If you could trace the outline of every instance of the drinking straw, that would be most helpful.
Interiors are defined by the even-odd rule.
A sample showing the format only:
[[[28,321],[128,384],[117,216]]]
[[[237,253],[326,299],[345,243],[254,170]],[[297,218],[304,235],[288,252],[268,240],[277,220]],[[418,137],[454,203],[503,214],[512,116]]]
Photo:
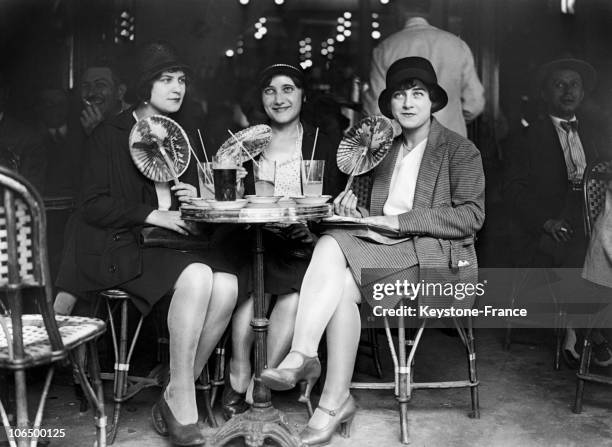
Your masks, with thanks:
[[[308,180],[310,177],[310,175],[312,168],[316,147],[319,131],[319,127],[317,127],[316,130],[315,135],[311,157],[308,173],[306,179]]]
[[[208,174],[206,170],[202,167],[202,163],[200,161],[195,151],[191,146],[192,145],[188,145],[189,148],[192,154],[196,160],[197,162],[198,167],[201,171],[206,179],[211,183],[213,183],[213,181]],[[209,163],[207,157],[206,159],[206,163]],[[206,154],[205,150],[204,148],[204,153],[206,157]],[[201,134],[200,136],[200,141],[201,139]],[[198,132],[199,134],[199,130],[198,128]]]
[[[203,151],[206,162],[209,163],[209,159],[208,159],[206,151],[202,137],[201,133],[199,129],[197,129],[200,141]],[[197,157],[196,158],[197,160]]]
[[[229,134],[230,134],[242,149],[256,166],[259,168],[259,165],[248,151],[243,145],[242,143],[231,130],[228,129]]]

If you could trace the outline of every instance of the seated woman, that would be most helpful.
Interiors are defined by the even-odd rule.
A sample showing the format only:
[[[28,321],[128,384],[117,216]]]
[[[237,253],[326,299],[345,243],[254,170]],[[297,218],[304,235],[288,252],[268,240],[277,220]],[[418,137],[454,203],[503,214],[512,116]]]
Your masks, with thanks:
[[[274,390],[288,389],[304,379],[310,389],[322,371],[316,351],[323,333],[327,332],[327,375],[319,405],[301,435],[302,442],[307,445],[326,444],[339,427],[347,437],[357,408],[349,390],[360,334],[360,318],[357,304],[369,288],[362,276],[362,268],[394,269],[393,280],[417,282],[425,268],[451,273],[464,270],[458,274],[475,271],[477,265],[473,236],[482,226],[484,219],[484,175],[479,151],[471,142],[440,125],[432,115],[447,104],[447,94],[437,83],[436,74],[428,60],[418,57],[409,57],[393,62],[386,75],[386,88],[379,97],[379,106],[384,115],[397,121],[402,129],[385,158],[371,174],[373,179],[367,222],[386,225],[397,230],[400,236],[413,237],[394,244],[374,243],[356,236],[349,230],[333,230],[322,236],[316,246],[302,285],[291,351],[278,367],[264,370],[261,376],[263,382]],[[350,191],[339,195],[334,202],[334,212],[342,216],[360,216],[355,195]],[[370,279],[387,282],[389,277]]]
[[[187,66],[180,61],[172,47],[163,41],[145,45],[139,55],[138,86],[139,103],[135,108],[127,110],[99,126],[90,137],[82,203],[80,207],[80,217],[76,225],[75,260],[72,284],[62,284],[64,289],[77,293],[119,287],[132,295],[136,306],[142,313],[148,313],[153,305],[168,293],[172,294],[167,320],[170,338],[170,380],[159,401],[153,408],[153,423],[160,434],[169,434],[172,442],[179,445],[199,445],[206,441],[199,427],[194,380],[198,377],[228,323],[237,298],[237,279],[231,267],[221,256],[212,252],[193,254],[162,247],[144,248],[139,245],[140,232],[144,225],[153,225],[187,235],[195,229],[187,222],[183,221],[177,208],[178,203],[198,194],[191,182],[197,181],[194,162],[175,186],[150,181],[137,168],[131,158],[128,144],[130,131],[137,121],[156,114],[167,115],[179,111],[185,95]]]
[[[316,132],[312,126],[299,119],[305,97],[304,92],[304,73],[298,68],[288,64],[274,64],[264,69],[259,75],[256,103],[265,117],[264,122],[272,127],[272,140],[257,161],[262,170],[268,169],[276,163],[276,171],[273,195],[290,197],[302,195],[301,178],[301,160],[311,158]],[[310,258],[314,237],[305,224],[295,224],[285,228],[274,228],[278,232],[264,231],[265,261],[265,292],[278,297],[270,318],[267,352],[267,365],[275,366],[287,354],[291,340],[300,287]],[[252,375],[250,357],[254,334],[249,324],[253,316],[253,299],[249,298],[239,305],[232,322],[232,350],[228,378],[222,398],[223,411],[226,419],[246,410],[245,395]],[[325,159],[324,193],[336,195],[341,188],[344,176],[336,166],[336,147],[325,134],[319,133],[316,139],[315,159]],[[240,294],[247,296],[252,292],[251,267],[249,263],[241,275]],[[252,161],[244,164],[248,173],[245,179],[245,190],[247,194],[255,194],[255,186]]]

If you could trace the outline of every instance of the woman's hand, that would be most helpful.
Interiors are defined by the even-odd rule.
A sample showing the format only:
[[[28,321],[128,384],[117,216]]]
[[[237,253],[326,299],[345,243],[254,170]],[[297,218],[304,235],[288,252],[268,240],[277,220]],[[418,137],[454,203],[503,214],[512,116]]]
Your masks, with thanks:
[[[297,240],[305,244],[310,244],[316,242],[316,236],[311,232],[306,224],[299,223],[290,225],[284,232],[284,234],[288,239]]]
[[[185,221],[180,218],[180,212],[178,211],[155,210],[149,214],[145,220],[145,223],[168,229],[184,235],[194,234],[194,229],[191,223]]]
[[[241,180],[247,176],[247,170],[241,165],[239,166],[238,166],[236,174],[237,181]]]
[[[341,192],[334,200],[333,204],[334,208],[334,213],[340,216],[353,217],[362,217],[360,212],[357,209],[357,198],[353,192],[350,190],[346,192]]]
[[[171,187],[171,191],[173,191],[178,200],[183,203],[188,202],[190,198],[197,197],[197,189],[193,186],[189,184],[181,182]]]
[[[363,221],[364,223],[378,225],[383,225],[399,231],[399,219],[397,215],[391,216],[372,216],[364,218]]]

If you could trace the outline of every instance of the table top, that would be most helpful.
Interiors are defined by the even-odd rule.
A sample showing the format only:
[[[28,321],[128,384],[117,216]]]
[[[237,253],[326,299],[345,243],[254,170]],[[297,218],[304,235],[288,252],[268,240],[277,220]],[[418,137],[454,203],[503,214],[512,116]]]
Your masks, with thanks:
[[[294,222],[306,220],[311,220],[332,216],[332,205],[328,204],[313,206],[280,203],[281,204],[264,205],[266,206],[249,204],[244,208],[236,210],[221,210],[193,205],[183,205],[181,208],[181,215],[183,219],[194,221],[220,223],[275,223]]]

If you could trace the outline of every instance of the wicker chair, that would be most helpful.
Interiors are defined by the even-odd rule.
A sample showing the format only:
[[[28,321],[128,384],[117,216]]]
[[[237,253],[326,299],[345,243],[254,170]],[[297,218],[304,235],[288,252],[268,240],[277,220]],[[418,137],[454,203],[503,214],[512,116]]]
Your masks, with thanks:
[[[95,412],[95,423],[98,447],[106,445],[106,420],[96,344],[96,340],[105,330],[104,321],[91,318],[55,316],[52,305],[52,292],[47,255],[45,227],[46,219],[42,198],[24,178],[4,167],[0,167],[0,289],[7,305],[0,305],[0,368],[14,373],[15,384],[16,426],[22,429],[32,428],[31,434],[38,435],[41,425],[44,407],[54,372],[55,364],[69,358],[78,370],[83,390]],[[25,370],[38,365],[50,365],[44,385],[34,422],[30,421],[28,414],[27,384]],[[7,433],[9,446],[36,446],[38,437],[12,437]],[[23,314],[24,302],[30,299],[35,300],[40,314]],[[9,427],[9,418],[5,407],[0,400],[0,415],[5,428]],[[86,350],[89,350],[89,371],[91,383],[86,373]],[[34,299],[21,293],[27,289],[35,289]]]
[[[590,238],[595,221],[604,209],[606,191],[608,182],[612,181],[612,161],[600,161],[592,164],[585,169],[585,174],[583,187],[587,237]],[[592,349],[592,345],[589,333],[585,338],[580,360],[580,365],[577,374],[577,383],[575,401],[573,411],[576,413],[581,413],[585,381],[597,382],[612,385],[612,377],[591,373],[590,368]]]

